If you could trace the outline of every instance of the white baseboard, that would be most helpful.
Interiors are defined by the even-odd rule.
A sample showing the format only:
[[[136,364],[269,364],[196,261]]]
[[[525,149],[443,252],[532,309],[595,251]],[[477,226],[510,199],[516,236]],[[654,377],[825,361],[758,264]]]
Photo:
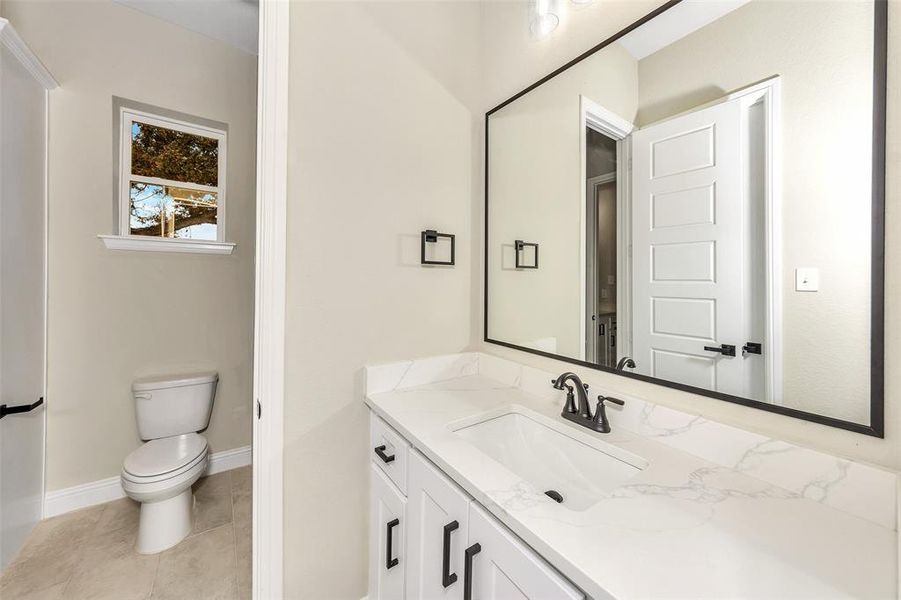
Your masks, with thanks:
[[[111,501],[125,496],[121,486],[119,476],[100,480],[81,485],[45,493],[44,502],[44,519],[90,506]]]
[[[251,446],[246,446],[214,453],[210,456],[210,462],[205,475],[210,475],[247,466],[252,464],[252,459]]]
[[[44,518],[47,518],[125,497],[124,492],[121,487],[120,478],[117,476],[46,493],[44,499]],[[209,464],[205,475],[210,475],[250,465],[252,461],[251,446],[243,447],[211,454]]]

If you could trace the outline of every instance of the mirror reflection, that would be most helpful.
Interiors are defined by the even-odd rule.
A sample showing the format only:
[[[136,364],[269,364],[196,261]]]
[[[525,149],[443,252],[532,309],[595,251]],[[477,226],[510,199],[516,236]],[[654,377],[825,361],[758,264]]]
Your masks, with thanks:
[[[863,424],[870,422],[870,354],[874,13],[873,2],[780,2],[755,0],[717,3],[682,2],[488,116],[487,338],[674,383]]]

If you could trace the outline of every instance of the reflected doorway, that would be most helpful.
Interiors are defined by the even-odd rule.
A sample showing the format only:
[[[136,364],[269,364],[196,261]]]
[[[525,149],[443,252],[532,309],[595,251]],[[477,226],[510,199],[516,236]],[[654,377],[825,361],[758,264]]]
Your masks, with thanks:
[[[602,133],[587,127],[586,132],[586,202],[587,246],[586,267],[588,326],[586,333],[586,356],[588,361],[608,367],[615,366],[617,359],[617,261],[618,257],[617,240],[617,166],[618,160],[617,141]]]

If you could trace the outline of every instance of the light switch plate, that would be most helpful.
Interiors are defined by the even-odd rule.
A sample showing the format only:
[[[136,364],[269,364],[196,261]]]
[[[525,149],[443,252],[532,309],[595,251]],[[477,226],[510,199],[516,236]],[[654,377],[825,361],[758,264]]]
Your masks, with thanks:
[[[796,268],[796,278],[795,287],[796,291],[805,292],[816,292],[819,288],[819,269],[815,268]]]

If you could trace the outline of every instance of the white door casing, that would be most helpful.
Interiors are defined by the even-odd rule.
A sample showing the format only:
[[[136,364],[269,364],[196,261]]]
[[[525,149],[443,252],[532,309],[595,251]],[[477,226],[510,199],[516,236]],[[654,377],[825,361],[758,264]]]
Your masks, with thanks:
[[[260,0],[259,5],[259,34],[257,148],[256,250],[254,337],[254,395],[249,399],[253,404],[253,475],[252,558],[253,598],[260,600],[283,598],[284,494],[284,419],[286,263],[287,160],[289,73],[289,3],[279,0]]]
[[[741,268],[744,236],[743,215],[741,107],[738,101],[727,101],[638,130],[633,135],[633,313],[633,342],[637,373],[729,394],[741,395],[744,386],[742,348],[745,333],[741,318],[745,293]],[[737,356],[731,357],[704,349],[724,344],[735,346]]]
[[[58,85],[5,19],[0,19],[0,213],[0,403],[9,406],[29,406],[45,396],[46,382],[47,130],[48,92]],[[0,571],[8,564],[43,513],[45,432],[46,422],[45,408],[41,406],[28,412],[7,415],[0,422]]]
[[[589,206],[590,193],[587,178],[587,137],[586,128],[590,128],[616,141],[617,221],[617,244],[618,252],[617,281],[618,355],[628,355],[631,351],[631,304],[629,300],[631,291],[631,271],[627,249],[630,243],[630,229],[631,212],[628,208],[631,194],[631,180],[629,173],[631,150],[630,135],[635,125],[585,96],[580,96],[580,186],[584,194],[581,201],[580,254],[581,291],[580,302],[581,328],[584,338],[580,348],[579,360],[585,360],[592,352],[588,349],[595,344],[595,326],[590,317],[594,314],[589,300],[592,284],[589,275],[589,254],[593,245],[588,236],[597,229],[590,223],[591,217]]]

